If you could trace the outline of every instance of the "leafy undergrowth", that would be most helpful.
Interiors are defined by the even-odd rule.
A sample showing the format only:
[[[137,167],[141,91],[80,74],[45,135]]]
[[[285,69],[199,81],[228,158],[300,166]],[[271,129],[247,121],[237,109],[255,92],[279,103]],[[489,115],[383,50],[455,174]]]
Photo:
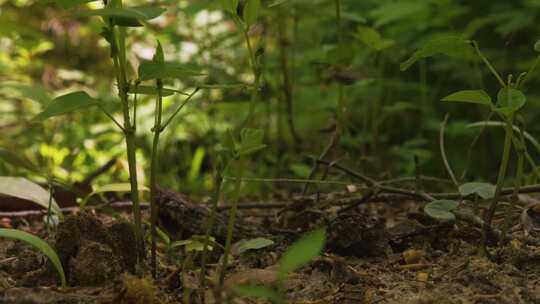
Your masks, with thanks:
[[[270,303],[260,299],[232,297],[238,287],[247,284],[277,289],[277,285],[288,303],[540,303],[540,248],[513,240],[497,250],[494,261],[481,257],[478,251],[482,232],[467,226],[437,222],[420,213],[420,204],[409,202],[396,204],[371,203],[341,214],[331,208],[327,212],[308,215],[310,211],[286,211],[278,218],[256,211],[244,212],[244,223],[258,229],[262,236],[264,227],[272,227],[272,236],[236,241],[221,297],[231,303]],[[215,303],[217,295],[208,288],[202,289],[199,283],[199,247],[195,237],[159,243],[158,278],[155,282],[148,276],[136,276],[128,273],[149,273],[149,269],[135,269],[132,258],[134,237],[125,221],[126,214],[116,213],[114,217],[98,211],[97,216],[87,213],[68,217],[56,230],[56,234],[47,234],[40,219],[28,219],[14,218],[3,222],[47,237],[57,252],[65,268],[69,288],[58,288],[57,273],[47,260],[28,245],[9,239],[0,239],[0,303],[202,303]],[[278,264],[282,255],[304,232],[322,226],[327,230],[327,241],[323,253],[308,264],[288,274],[280,285]],[[207,284],[212,287],[216,282],[219,260],[221,251],[218,238],[211,254]]]

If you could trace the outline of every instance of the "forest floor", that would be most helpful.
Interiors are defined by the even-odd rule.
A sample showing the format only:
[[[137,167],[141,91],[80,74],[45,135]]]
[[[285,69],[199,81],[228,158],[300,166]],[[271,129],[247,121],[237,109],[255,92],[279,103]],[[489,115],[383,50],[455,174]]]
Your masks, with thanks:
[[[403,201],[367,203],[344,212],[338,207],[325,208],[324,212],[294,208],[279,213],[261,209],[241,210],[241,227],[252,227],[247,234],[244,229],[236,231],[235,241],[258,236],[272,240],[273,244],[264,248],[232,252],[233,258],[225,280],[223,294],[231,293],[232,286],[248,282],[268,286],[275,284],[277,276],[276,265],[280,256],[294,240],[315,227],[327,226],[327,243],[321,256],[289,276],[286,280],[284,293],[288,303],[308,304],[329,303],[405,303],[409,304],[484,303],[540,303],[540,247],[526,244],[516,239],[498,247],[492,242],[493,261],[479,255],[481,231],[468,225],[437,222],[424,215],[418,202]],[[53,234],[47,233],[41,216],[4,218],[1,224],[29,231],[47,238],[57,251],[64,265],[68,279],[68,288],[59,288],[56,273],[38,252],[19,242],[0,239],[0,303],[198,303],[205,296],[207,303],[213,303],[214,294],[208,290],[200,290],[198,283],[198,252],[187,253],[184,247],[168,248],[161,241],[158,245],[158,278],[155,282],[146,277],[140,278],[125,273],[136,271],[132,245],[124,220],[129,218],[129,213],[125,210],[112,213],[101,211],[70,216]],[[183,218],[180,223],[165,223],[161,212],[161,227],[173,236],[185,239],[196,233],[200,222],[187,223],[190,219]],[[216,276],[219,254],[211,254],[209,268],[209,281]],[[236,298],[230,303],[268,303],[261,300]],[[215,230],[216,240],[221,243],[221,231]]]

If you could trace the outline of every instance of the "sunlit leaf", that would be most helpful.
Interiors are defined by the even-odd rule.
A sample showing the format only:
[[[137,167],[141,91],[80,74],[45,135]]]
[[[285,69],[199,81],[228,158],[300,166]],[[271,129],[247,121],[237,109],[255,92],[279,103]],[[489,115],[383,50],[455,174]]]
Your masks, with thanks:
[[[451,221],[455,220],[455,215],[451,212],[457,208],[458,204],[456,201],[450,200],[436,200],[427,204],[424,208],[424,212],[435,219]]]
[[[316,257],[319,256],[324,246],[326,238],[326,233],[325,229],[318,229],[307,234],[290,246],[281,258],[279,265],[279,273],[282,278],[289,273],[294,271],[300,267],[306,264]]]
[[[494,197],[496,186],[488,183],[476,182],[469,182],[471,183],[466,183],[459,186],[459,191],[462,196],[467,196],[472,194],[476,194],[480,197],[484,199],[488,199]]]
[[[23,231],[14,229],[0,229],[0,237],[2,237],[19,240],[24,242],[36,248],[49,259],[57,271],[59,275],[61,282],[62,287],[66,287],[66,280],[64,271],[62,265],[58,256],[51,246],[39,237]]]
[[[58,97],[53,100],[47,105],[43,111],[33,118],[34,121],[40,121],[45,120],[51,117],[63,115],[75,111],[98,105],[98,101],[89,96],[86,92],[82,91],[78,91],[63,95]]]
[[[491,98],[485,91],[481,90],[463,90],[451,94],[441,99],[442,101],[459,102],[471,103],[487,105],[491,106],[492,102]]]
[[[33,202],[46,209],[49,207],[50,193],[37,184],[21,177],[0,176],[0,195],[3,195],[15,197]],[[51,201],[51,211],[56,214],[61,218],[63,217],[62,212],[53,197]]]

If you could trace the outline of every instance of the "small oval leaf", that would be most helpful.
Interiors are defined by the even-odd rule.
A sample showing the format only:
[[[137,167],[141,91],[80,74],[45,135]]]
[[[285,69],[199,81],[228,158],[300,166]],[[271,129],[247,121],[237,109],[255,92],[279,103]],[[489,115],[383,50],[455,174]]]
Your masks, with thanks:
[[[264,248],[270,246],[274,244],[274,241],[265,238],[259,237],[260,238],[256,238],[247,240],[244,239],[237,242],[234,246],[235,250],[234,250],[237,255],[247,251],[250,250],[254,250]]]
[[[489,199],[494,197],[496,186],[488,183],[476,182],[469,182],[471,183],[466,183],[459,186],[459,191],[461,195],[465,197],[470,195],[475,194],[482,198],[483,199]]]
[[[455,215],[451,211],[457,208],[458,204],[456,201],[450,200],[436,200],[427,204],[424,208],[424,212],[430,216],[436,219],[442,220],[453,221],[455,220]]]
[[[457,102],[462,102],[479,104],[492,106],[492,102],[491,98],[485,91],[481,90],[463,90],[451,94],[441,99],[442,101]]]

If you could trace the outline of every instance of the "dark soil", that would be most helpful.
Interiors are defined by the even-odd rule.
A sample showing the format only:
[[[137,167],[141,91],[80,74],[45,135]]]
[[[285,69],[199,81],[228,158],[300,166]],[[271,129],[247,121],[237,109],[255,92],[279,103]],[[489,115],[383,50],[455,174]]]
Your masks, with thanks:
[[[396,208],[390,205],[369,204],[342,214],[331,208],[312,217],[299,217],[310,221],[300,223],[297,209],[283,213],[279,217],[261,216],[260,211],[245,212],[241,221],[243,227],[252,227],[246,237],[254,237],[258,230],[262,237],[274,239],[275,244],[266,248],[233,254],[234,258],[225,281],[224,295],[230,293],[232,286],[248,282],[271,286],[276,282],[276,263],[288,246],[304,232],[319,226],[327,226],[327,245],[323,255],[287,278],[284,292],[289,303],[409,303],[413,304],[442,303],[487,303],[529,304],[540,303],[540,247],[526,245],[515,239],[498,248],[491,247],[495,260],[491,261],[479,255],[480,232],[471,226],[441,223],[423,217],[415,203],[408,203]],[[99,211],[97,216],[87,213],[67,217],[48,239],[57,251],[66,272],[69,288],[59,288],[57,275],[52,267],[37,251],[16,241],[0,239],[0,303],[199,303],[203,297],[211,304],[215,296],[211,291],[199,289],[197,272],[200,254],[186,253],[182,247],[167,250],[162,243],[158,245],[159,279],[155,281],[134,274],[149,273],[149,269],[136,269],[135,240],[132,227],[117,214],[114,218]],[[209,277],[210,283],[215,280],[217,265],[220,254],[216,252],[210,256]],[[184,229],[175,233],[185,239],[191,237],[195,232]],[[266,303],[247,299],[235,299],[232,303]],[[41,227],[40,221],[31,221],[26,228]],[[167,230],[190,226],[176,225],[169,221]],[[48,235],[39,229],[32,232]]]

